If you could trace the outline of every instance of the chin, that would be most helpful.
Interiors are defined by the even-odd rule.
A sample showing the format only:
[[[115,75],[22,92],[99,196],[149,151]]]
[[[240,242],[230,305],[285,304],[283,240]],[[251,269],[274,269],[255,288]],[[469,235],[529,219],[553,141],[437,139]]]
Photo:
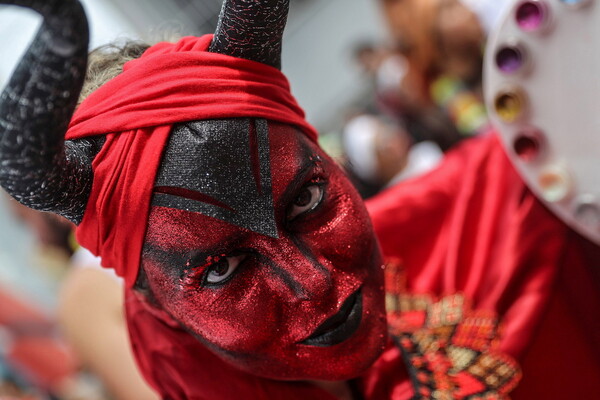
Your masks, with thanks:
[[[388,341],[387,319],[385,309],[385,295],[379,252],[375,252],[372,257],[370,273],[360,289],[348,298],[344,304],[339,314],[331,318],[330,325],[326,322],[308,339],[301,343],[297,344],[296,351],[297,371],[304,374],[292,374],[284,379],[307,380],[342,381],[352,379],[361,375],[373,365],[386,348]],[[344,305],[348,308],[344,311]]]
[[[321,347],[312,349],[303,346],[291,357],[285,361],[279,359],[276,361],[272,360],[255,363],[246,363],[242,366],[235,362],[241,369],[250,374],[270,379],[284,381],[308,381],[312,380],[329,381],[345,381],[358,377],[367,371],[381,355],[387,344],[387,333],[385,327],[379,332],[374,332],[367,342],[342,344],[326,348]]]
[[[316,358],[314,365],[321,366],[314,371],[319,373],[309,378],[328,381],[339,381],[352,379],[361,375],[373,365],[383,352],[388,342],[387,325],[383,302],[383,293],[377,293],[377,297],[364,298],[364,307],[362,314],[361,325],[353,335],[345,341],[328,348],[323,348],[325,351],[322,358]]]
[[[341,336],[331,335],[325,338],[337,343],[328,345],[325,340],[316,343],[309,341],[310,344],[302,343],[296,343],[286,347],[277,357],[270,355],[264,355],[261,359],[255,358],[241,366],[237,363],[242,369],[251,374],[275,380],[296,381],[316,380],[329,381],[343,381],[358,377],[371,367],[384,351],[388,341],[386,317],[383,304],[384,294],[378,287],[371,294],[368,290],[363,290],[362,306],[360,324],[356,327],[348,327],[353,331],[340,341]],[[352,315],[345,324],[352,324]],[[345,328],[342,323],[341,329]]]
[[[345,349],[335,356],[324,358],[316,359],[314,365],[320,366],[311,375],[306,377],[305,380],[340,381],[344,381],[356,378],[363,374],[374,364],[384,351],[387,343],[387,333],[385,328],[380,332],[373,332],[373,336],[367,339],[367,342],[361,343],[360,348],[354,349]]]

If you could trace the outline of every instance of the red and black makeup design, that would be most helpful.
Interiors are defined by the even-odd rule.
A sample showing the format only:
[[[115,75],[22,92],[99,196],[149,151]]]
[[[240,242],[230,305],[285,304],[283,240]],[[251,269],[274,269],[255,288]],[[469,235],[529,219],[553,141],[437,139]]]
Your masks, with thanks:
[[[381,256],[363,203],[342,172],[321,149],[293,127],[262,120],[235,120],[194,122],[174,131],[157,180],[142,262],[150,288],[158,304],[202,343],[227,361],[252,374],[277,379],[295,380],[306,379],[341,380],[356,376],[369,367],[380,354],[386,342],[386,333]]]
[[[197,212],[261,234],[277,237],[277,230],[274,218],[269,149],[268,127],[266,120],[232,119],[191,122],[174,126],[173,130],[155,186],[152,205]]]

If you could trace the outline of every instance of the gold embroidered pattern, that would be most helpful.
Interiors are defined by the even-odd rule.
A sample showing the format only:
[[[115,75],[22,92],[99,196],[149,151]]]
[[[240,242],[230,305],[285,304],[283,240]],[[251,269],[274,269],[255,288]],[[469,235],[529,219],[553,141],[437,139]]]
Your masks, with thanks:
[[[471,304],[462,294],[455,294],[436,300],[430,295],[408,295],[404,289],[405,283],[399,263],[389,263],[386,267],[386,278],[387,290],[386,301],[390,332],[402,352],[407,363],[415,391],[415,399],[451,400],[456,399],[483,400],[509,400],[508,394],[514,389],[521,377],[521,371],[516,361],[499,350],[499,320],[493,312],[472,309]]]

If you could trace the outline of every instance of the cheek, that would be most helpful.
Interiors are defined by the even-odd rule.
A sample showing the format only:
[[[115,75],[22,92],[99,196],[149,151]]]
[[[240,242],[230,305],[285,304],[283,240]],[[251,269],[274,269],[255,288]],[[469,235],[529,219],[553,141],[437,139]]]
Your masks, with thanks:
[[[268,284],[260,285],[256,282],[249,282],[250,271],[245,271],[237,276],[233,284],[217,289],[205,288],[201,290],[191,287],[164,273],[165,267],[151,262],[146,262],[144,266],[152,289],[159,303],[165,310],[201,340],[229,353],[249,353],[273,343],[279,334],[277,326],[282,326],[285,318],[280,299],[267,292]]]
[[[371,256],[377,245],[371,223],[363,201],[345,177],[336,175],[330,178],[330,184],[328,188],[328,204],[324,212],[307,231],[306,240],[312,242],[312,247],[316,248],[322,256],[341,268],[345,265],[363,269],[371,260]]]

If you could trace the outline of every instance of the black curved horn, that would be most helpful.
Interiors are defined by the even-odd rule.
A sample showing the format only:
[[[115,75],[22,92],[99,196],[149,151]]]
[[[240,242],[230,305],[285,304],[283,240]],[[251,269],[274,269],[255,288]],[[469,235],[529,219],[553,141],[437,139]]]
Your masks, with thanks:
[[[283,34],[289,9],[289,0],[225,0],[221,12],[213,40],[209,51],[260,62],[281,69],[281,50]]]
[[[66,217],[76,223],[80,223],[91,190],[92,178],[91,162],[88,156],[91,141],[65,143],[64,136],[78,100],[86,70],[89,36],[87,20],[81,4],[76,0],[0,0],[0,4],[16,5],[32,9],[43,15],[43,24],[0,97],[0,185],[12,196],[24,205],[43,211],[51,211]]]

